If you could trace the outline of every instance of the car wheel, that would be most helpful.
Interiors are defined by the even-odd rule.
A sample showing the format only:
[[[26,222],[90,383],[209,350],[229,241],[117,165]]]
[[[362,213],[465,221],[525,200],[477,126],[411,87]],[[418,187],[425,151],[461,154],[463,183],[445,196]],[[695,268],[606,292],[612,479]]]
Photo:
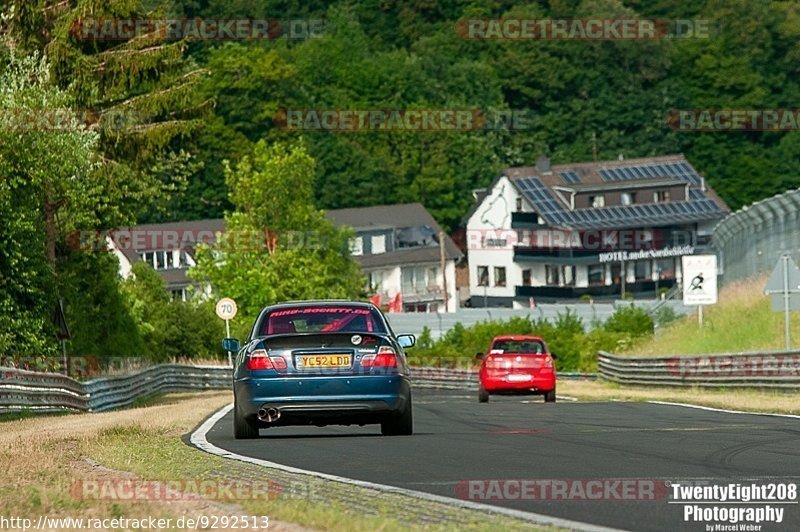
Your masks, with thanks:
[[[480,403],[487,403],[489,400],[489,393],[481,386],[479,386],[478,397]]]
[[[392,436],[413,435],[413,421],[411,395],[409,395],[406,407],[401,415],[397,416],[392,416],[381,422],[381,433],[386,436]]]
[[[258,427],[241,415],[238,408],[234,405],[234,435],[235,439],[254,439],[259,437],[259,431]]]
[[[549,402],[551,403],[556,402],[556,390],[554,387],[553,389],[549,391],[544,394],[544,400],[545,402]]]

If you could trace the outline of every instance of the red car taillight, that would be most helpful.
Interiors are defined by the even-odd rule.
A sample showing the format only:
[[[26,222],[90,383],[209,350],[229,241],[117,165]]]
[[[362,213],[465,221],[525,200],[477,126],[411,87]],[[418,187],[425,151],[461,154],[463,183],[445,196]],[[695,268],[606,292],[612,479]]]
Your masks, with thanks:
[[[544,367],[547,368],[553,368],[553,360],[551,356],[546,354],[544,362]]]
[[[286,361],[281,357],[269,357],[267,351],[262,349],[257,349],[250,354],[247,361],[247,369],[252,371],[257,370],[280,369],[286,369],[287,365]]]
[[[361,367],[367,368],[374,367],[397,367],[397,355],[393,348],[389,346],[381,346],[379,349],[377,354],[372,355],[372,354],[364,356],[361,361]]]

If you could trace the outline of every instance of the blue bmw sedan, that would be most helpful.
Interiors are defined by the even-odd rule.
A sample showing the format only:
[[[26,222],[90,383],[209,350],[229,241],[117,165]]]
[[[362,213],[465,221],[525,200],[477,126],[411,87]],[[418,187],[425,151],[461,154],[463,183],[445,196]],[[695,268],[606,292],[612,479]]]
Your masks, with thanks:
[[[381,311],[371,303],[327,300],[284,303],[263,308],[243,346],[235,338],[226,338],[223,344],[226,350],[238,352],[234,364],[233,382],[234,400],[234,436],[238,439],[258,438],[260,428],[288,425],[380,424],[383,435],[409,435],[413,433],[411,391],[408,365],[404,351],[415,344],[414,335],[395,335]]]

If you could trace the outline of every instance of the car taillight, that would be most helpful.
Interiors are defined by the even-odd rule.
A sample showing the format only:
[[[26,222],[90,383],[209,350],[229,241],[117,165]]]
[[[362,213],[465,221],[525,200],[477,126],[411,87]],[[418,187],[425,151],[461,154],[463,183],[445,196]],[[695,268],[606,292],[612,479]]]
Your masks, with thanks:
[[[553,360],[551,356],[550,355],[546,355],[544,362],[544,367],[547,368],[552,368],[553,366]]]
[[[250,354],[247,361],[247,369],[252,371],[255,370],[261,370],[274,369],[273,361],[268,355],[266,350],[261,349],[257,349]],[[284,362],[284,368],[285,366],[285,360]]]
[[[370,367],[397,367],[397,355],[393,348],[389,346],[381,346],[379,349],[377,354],[372,355],[372,354],[364,356],[361,361],[361,367],[369,368]]]

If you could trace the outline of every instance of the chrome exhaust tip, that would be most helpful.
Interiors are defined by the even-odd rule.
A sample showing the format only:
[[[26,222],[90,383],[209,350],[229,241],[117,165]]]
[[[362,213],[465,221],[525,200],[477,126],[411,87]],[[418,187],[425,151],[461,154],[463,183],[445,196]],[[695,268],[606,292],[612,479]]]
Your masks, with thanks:
[[[260,421],[268,423],[273,423],[277,421],[280,417],[281,413],[277,408],[271,407],[269,408],[262,408],[258,410],[257,416]]]

